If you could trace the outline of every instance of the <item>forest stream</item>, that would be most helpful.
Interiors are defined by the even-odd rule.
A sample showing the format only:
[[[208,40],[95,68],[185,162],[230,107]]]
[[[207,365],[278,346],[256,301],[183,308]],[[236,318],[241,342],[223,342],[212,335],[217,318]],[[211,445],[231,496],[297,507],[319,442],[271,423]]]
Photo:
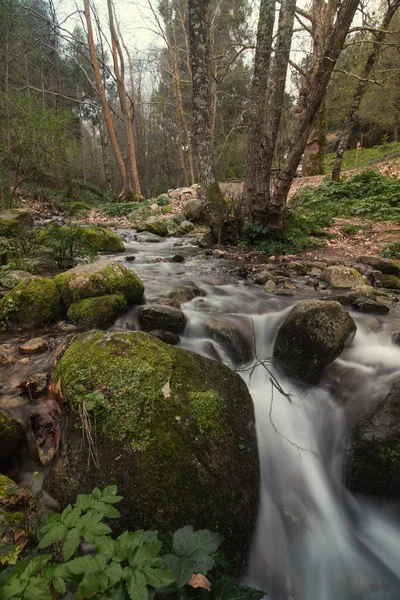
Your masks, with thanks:
[[[400,506],[398,502],[352,494],[344,484],[345,458],[350,432],[366,405],[374,407],[385,397],[400,374],[400,348],[393,343],[391,333],[400,330],[400,316],[395,307],[388,315],[376,317],[351,313],[357,325],[357,333],[352,343],[323,374],[318,385],[306,389],[289,378],[269,360],[273,353],[274,340],[278,327],[298,299],[318,298],[321,293],[303,285],[299,279],[294,297],[279,297],[255,285],[246,285],[233,277],[229,261],[201,256],[198,247],[169,238],[159,243],[143,243],[130,231],[119,231],[126,243],[126,253],[112,257],[135,271],[145,285],[147,303],[173,287],[194,284],[206,292],[181,306],[188,320],[179,346],[223,362],[239,372],[249,387],[255,406],[261,470],[261,491],[258,518],[245,583],[267,591],[270,600],[398,600],[400,585]],[[0,392],[0,404],[5,412],[21,421],[26,418],[28,409],[22,398],[16,394],[16,386],[36,373],[48,371],[54,349],[65,339],[67,331],[53,328],[29,334],[0,335],[0,342],[16,349],[24,340],[40,335],[46,335],[51,341],[47,352],[18,362],[0,365],[0,375],[4,382]],[[113,330],[137,330],[136,306],[115,322]],[[209,337],[210,327],[216,323],[236,332],[236,336]],[[177,263],[161,261],[179,252],[186,262]],[[23,480],[25,471],[38,469],[26,462],[18,476]]]

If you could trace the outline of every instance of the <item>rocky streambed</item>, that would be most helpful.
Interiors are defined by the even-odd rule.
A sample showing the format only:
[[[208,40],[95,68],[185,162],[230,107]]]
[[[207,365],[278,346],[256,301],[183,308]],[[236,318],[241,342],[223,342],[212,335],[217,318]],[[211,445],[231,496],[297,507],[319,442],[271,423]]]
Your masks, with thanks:
[[[75,272],[62,278],[62,301],[78,306],[64,322],[27,332],[2,333],[0,339],[0,400],[9,436],[1,446],[3,470],[23,479],[23,471],[41,469],[46,475],[44,487],[62,506],[71,501],[78,491],[89,491],[96,485],[117,483],[126,498],[122,511],[125,522],[168,530],[188,522],[225,533],[231,558],[245,567],[246,581],[268,591],[272,599],[397,599],[400,586],[399,501],[400,491],[400,422],[398,414],[400,370],[400,348],[396,345],[400,324],[396,293],[400,269],[394,261],[374,262],[369,256],[344,266],[324,261],[271,260],[261,264],[256,256],[239,261],[222,250],[199,249],[191,240],[162,239],[148,233],[120,232],[127,248],[124,254],[106,256],[108,271],[94,282],[112,282],[102,291],[84,292],[100,267],[90,267],[91,273]],[[130,272],[129,284],[114,282],[121,266]],[[111,307],[101,298],[117,296]],[[31,441],[28,462],[25,434]],[[87,333],[95,325],[104,331]],[[101,311],[105,320],[96,320]]]

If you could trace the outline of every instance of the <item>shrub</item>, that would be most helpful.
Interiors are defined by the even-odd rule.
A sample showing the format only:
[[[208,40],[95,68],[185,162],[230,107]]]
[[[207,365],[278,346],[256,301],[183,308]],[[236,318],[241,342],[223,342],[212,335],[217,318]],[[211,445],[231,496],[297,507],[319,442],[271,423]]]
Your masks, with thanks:
[[[46,522],[39,527],[39,542],[36,549],[14,565],[10,564],[3,575],[2,598],[26,600],[36,598],[51,600],[56,592],[64,597],[82,600],[89,598],[106,599],[129,599],[134,600],[152,598],[185,598],[192,587],[204,588],[205,598],[229,600],[261,600],[266,593],[239,585],[236,579],[220,570],[228,565],[225,556],[218,550],[223,540],[222,535],[205,530],[194,531],[190,525],[176,531],[171,540],[161,542],[156,531],[126,531],[117,537],[112,537],[112,530],[105,520],[116,519],[121,515],[115,506],[123,497],[117,496],[117,486],[109,486],[102,490],[95,488],[91,494],[79,494],[74,506],[69,505],[62,513],[47,517]],[[92,545],[94,553],[82,555],[81,548],[82,540]],[[49,549],[48,553],[41,553],[45,549]]]
[[[168,196],[164,194],[165,195],[159,195],[161,196],[157,197],[156,202],[159,207],[165,206],[169,204],[169,200]]]
[[[36,239],[39,245],[47,249],[49,258],[56,263],[57,267],[61,269],[68,269],[76,265],[79,261],[92,260],[95,258],[96,254],[88,240],[81,235],[81,229],[78,225],[61,226],[56,223],[50,223],[47,227],[40,230],[37,234]]]
[[[388,245],[381,250],[380,249],[379,255],[384,258],[392,258],[399,259],[400,257],[400,242],[393,242]]]
[[[140,202],[116,203],[110,203],[102,205],[101,209],[103,213],[107,216],[112,217],[120,217],[129,215],[132,212],[137,211],[142,208],[148,208],[151,204],[147,201]]]

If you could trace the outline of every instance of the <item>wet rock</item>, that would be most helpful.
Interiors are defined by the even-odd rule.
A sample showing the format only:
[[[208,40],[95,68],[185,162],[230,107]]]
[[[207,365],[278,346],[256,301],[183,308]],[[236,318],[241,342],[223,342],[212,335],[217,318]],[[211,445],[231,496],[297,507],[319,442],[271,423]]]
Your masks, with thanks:
[[[174,263],[181,263],[185,262],[185,257],[182,255],[179,254],[172,256],[170,260]]]
[[[143,232],[143,231],[151,233],[158,236],[164,237],[168,235],[168,222],[164,219],[159,218],[161,217],[152,216],[147,219],[142,223],[136,226],[137,232]]]
[[[330,266],[325,269],[319,278],[335,289],[351,289],[366,285],[363,279],[357,270],[349,267],[335,266]]]
[[[121,294],[113,294],[97,297],[84,299],[71,304],[67,313],[70,320],[76,325],[80,327],[105,329],[112,325],[116,320],[127,308],[127,302],[125,297]]]
[[[136,241],[144,243],[160,243],[164,241],[162,237],[153,233],[147,232],[142,232],[135,234],[134,239]]]
[[[382,280],[382,286],[389,289],[400,290],[400,278],[394,275],[383,275]]]
[[[226,257],[226,252],[222,250],[216,249],[213,252],[213,257],[219,259],[225,259]]]
[[[198,198],[192,198],[185,206],[183,209],[183,213],[186,219],[194,223],[200,223],[204,222],[205,217],[206,213],[206,206],[204,202]]]
[[[128,269],[118,262],[110,260],[100,260],[90,264],[79,266],[58,275],[53,279],[56,285],[66,306],[84,299],[114,294],[122,294],[129,303],[136,303],[141,300],[144,292],[144,286],[142,282],[139,278],[132,270]]]
[[[206,295],[205,291],[200,288],[196,286],[189,285],[185,285],[171,290],[167,293],[167,297],[175,301],[180,304],[190,301],[199,296],[203,297]]]
[[[284,288],[290,290],[295,290],[297,289],[293,282],[289,281],[285,281],[284,284]]]
[[[264,287],[267,292],[271,292],[275,290],[277,286],[277,285],[272,279],[268,281],[267,282]]]
[[[11,363],[15,361],[15,357],[13,356],[12,349],[12,345],[10,344],[1,344],[0,347],[0,365],[3,364]]]
[[[276,337],[273,356],[283,363],[298,379],[306,383],[312,384],[317,382],[324,368],[338,357],[348,343],[353,339],[356,329],[355,323],[346,310],[337,302],[329,302],[318,300],[302,301],[294,307],[285,319],[279,329]]]
[[[45,338],[39,337],[31,339],[19,346],[19,351],[23,354],[31,354],[43,352],[47,349],[47,342]]]
[[[186,218],[183,212],[182,212],[174,214],[171,218],[171,222],[172,221],[178,225],[179,225],[185,221],[186,219]]]
[[[203,326],[206,334],[213,340],[220,344],[224,349],[234,364],[240,364],[249,362],[252,357],[252,352],[248,341],[236,324],[225,320],[218,321],[211,319],[204,322]]]
[[[258,273],[253,277],[253,282],[258,285],[263,285],[270,281],[271,281],[276,284],[277,283],[277,279],[275,275],[272,272],[268,271],[262,271]]]
[[[10,209],[0,211],[0,236],[8,237],[12,237],[23,232],[24,229],[32,229],[34,225],[34,218],[30,212],[22,209]]]
[[[318,268],[314,267],[310,269],[310,272],[311,276],[316,277],[320,277],[321,273],[322,275],[322,270]]]
[[[20,424],[16,421],[0,412],[0,461],[12,456],[16,454],[23,446],[26,440],[25,434]]]
[[[125,257],[125,261],[128,262],[134,262],[136,260],[136,256],[132,255]]]
[[[227,538],[226,551],[238,569],[247,559],[257,514],[259,487],[259,467],[253,405],[249,392],[241,377],[225,366],[197,354],[169,346],[144,332],[116,333],[91,332],[77,338],[63,356],[56,369],[55,380],[62,379],[63,393],[71,409],[65,445],[45,484],[63,507],[74,501],[77,493],[88,493],[96,486],[100,488],[115,483],[124,499],[118,506],[122,514],[120,525],[130,529],[156,529],[165,534],[171,533],[184,523],[191,523],[195,529],[204,528],[219,532]],[[99,468],[87,468],[87,446],[82,438],[79,406],[82,399],[75,389],[82,370],[88,375],[85,381],[87,391],[102,389],[105,400],[96,408],[96,449]]]
[[[327,263],[322,261],[314,261],[310,262],[306,262],[307,266],[310,270],[314,268],[318,269],[322,271],[327,267]]]
[[[400,278],[400,262],[395,260],[378,257],[370,256],[362,256],[357,258],[357,262],[365,264],[370,266],[374,269],[381,271],[384,275],[394,275]]]
[[[181,223],[177,232],[177,235],[184,235],[188,233],[189,233],[195,229],[195,226],[189,221],[186,220],[182,222]]]
[[[179,334],[183,332],[187,322],[186,317],[182,311],[174,307],[163,305],[147,305],[139,307],[138,312],[138,320],[141,328],[145,331],[164,330]]]
[[[345,476],[346,483],[350,489],[362,494],[384,496],[395,498],[400,498],[400,382],[396,382],[387,397],[377,408],[373,414],[364,418],[353,430],[347,454]]]
[[[385,314],[389,313],[389,307],[374,300],[370,298],[366,297],[360,297],[355,300],[352,304],[355,309],[359,311],[364,313],[375,314]]]
[[[22,326],[28,328],[39,327],[55,320],[62,313],[62,305],[59,292],[53,280],[43,277],[35,276],[24,280],[0,300],[0,321],[5,329],[17,328]]]
[[[211,247],[215,243],[215,239],[210,229],[209,231],[203,234],[203,235],[197,243],[200,248],[207,248]]]
[[[275,290],[275,295],[285,297],[290,297],[294,296],[294,291],[288,289],[284,289],[280,288]]]
[[[297,275],[301,276],[307,274],[307,269],[306,265],[300,262],[296,261],[290,261],[286,266],[289,271],[294,271]]]
[[[180,342],[180,338],[179,335],[170,331],[158,329],[159,330],[154,330],[149,332],[149,333],[165,343],[172,345],[176,345]]]

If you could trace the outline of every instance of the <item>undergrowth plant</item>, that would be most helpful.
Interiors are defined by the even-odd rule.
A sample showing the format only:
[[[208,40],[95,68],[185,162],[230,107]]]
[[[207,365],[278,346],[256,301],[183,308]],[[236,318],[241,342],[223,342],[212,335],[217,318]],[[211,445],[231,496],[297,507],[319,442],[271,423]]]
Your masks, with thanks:
[[[223,540],[221,534],[203,530],[195,531],[191,525],[177,530],[170,541],[164,542],[158,539],[157,531],[126,531],[117,537],[113,537],[111,528],[105,520],[120,518],[120,513],[114,505],[124,498],[117,495],[117,487],[112,485],[102,490],[95,488],[91,494],[79,494],[74,506],[70,505],[60,514],[52,514],[39,529],[39,542],[35,550],[14,565],[10,563],[0,575],[0,600],[7,600],[84,600],[90,598],[101,600],[149,600],[173,598],[177,600],[195,599],[222,600],[261,600],[266,593],[240,585],[236,579],[226,573],[227,561],[219,548]],[[82,547],[82,541],[90,545],[84,554]]]

